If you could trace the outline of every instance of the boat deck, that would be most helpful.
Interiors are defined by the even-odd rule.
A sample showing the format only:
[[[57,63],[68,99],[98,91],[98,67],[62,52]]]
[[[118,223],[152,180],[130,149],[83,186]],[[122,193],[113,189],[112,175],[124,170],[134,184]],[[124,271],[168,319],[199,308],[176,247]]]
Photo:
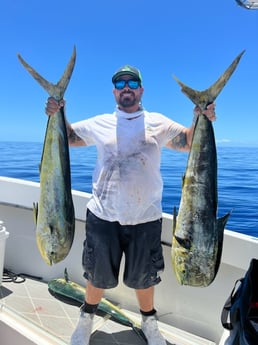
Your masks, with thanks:
[[[4,275],[2,286],[0,286],[0,299],[1,313],[5,310],[32,325],[36,329],[40,330],[40,339],[44,338],[43,333],[48,334],[48,340],[44,342],[38,341],[35,344],[47,344],[60,345],[69,344],[69,340],[78,320],[79,308],[75,306],[62,302],[55,298],[48,292],[48,288],[46,283],[30,278],[15,277],[8,279]],[[95,316],[94,321],[93,334],[91,338],[90,345],[132,345],[142,345],[146,344],[144,340],[137,335],[130,327],[126,327],[111,320],[109,316]],[[204,339],[170,326],[160,323],[160,328],[167,341],[167,345],[215,345],[214,342]],[[140,320],[140,315],[124,310],[131,317],[138,321]],[[9,345],[8,341],[3,339],[3,334],[1,330],[1,345]],[[34,344],[32,341],[27,344]]]

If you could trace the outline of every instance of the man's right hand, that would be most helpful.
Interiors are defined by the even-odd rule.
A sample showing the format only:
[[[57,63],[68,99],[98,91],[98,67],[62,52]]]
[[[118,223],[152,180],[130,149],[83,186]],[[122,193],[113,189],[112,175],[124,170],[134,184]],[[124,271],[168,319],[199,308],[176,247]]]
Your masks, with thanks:
[[[60,108],[65,106],[65,102],[64,100],[60,100],[59,102],[54,98],[53,97],[49,97],[47,100],[45,109],[45,113],[49,116],[51,116],[53,115],[60,110]]]

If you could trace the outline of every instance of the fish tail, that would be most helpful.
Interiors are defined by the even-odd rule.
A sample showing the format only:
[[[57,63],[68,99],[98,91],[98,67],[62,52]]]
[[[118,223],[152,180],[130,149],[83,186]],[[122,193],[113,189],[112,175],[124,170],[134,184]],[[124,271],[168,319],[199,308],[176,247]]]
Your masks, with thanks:
[[[48,81],[44,78],[33,68],[22,58],[20,54],[17,54],[18,58],[21,63],[25,68],[33,77],[47,92],[51,97],[55,97],[58,100],[62,99],[71,77],[75,63],[76,55],[76,51],[75,47],[74,47],[72,55],[68,64],[62,76],[58,82],[57,84],[53,84]]]
[[[204,110],[206,109],[207,105],[214,102],[214,101],[217,97],[226,84],[229,79],[235,70],[241,58],[245,51],[242,51],[234,60],[224,73],[220,76],[216,82],[207,89],[203,91],[198,91],[191,88],[186,85],[174,76],[174,78],[181,87],[182,92],[196,105],[200,107],[203,111]]]

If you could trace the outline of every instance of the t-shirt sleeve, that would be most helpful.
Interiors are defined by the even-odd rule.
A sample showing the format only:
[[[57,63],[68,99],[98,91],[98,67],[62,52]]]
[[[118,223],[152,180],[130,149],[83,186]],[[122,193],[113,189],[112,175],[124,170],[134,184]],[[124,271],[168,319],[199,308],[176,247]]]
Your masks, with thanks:
[[[88,120],[84,120],[71,124],[71,125],[76,134],[77,135],[84,141],[87,146],[90,146],[95,144],[94,138],[93,135],[91,128],[92,128],[92,123],[91,125],[92,120],[90,119],[86,119]]]
[[[157,117],[158,120],[160,124],[160,128],[162,129],[160,132],[161,145],[163,146],[167,146],[171,140],[173,140],[176,136],[180,134],[185,127],[177,122],[161,114],[157,113],[153,116]]]
[[[185,127],[177,122],[176,122],[172,120],[168,119],[167,136],[166,145],[177,136],[180,134]]]

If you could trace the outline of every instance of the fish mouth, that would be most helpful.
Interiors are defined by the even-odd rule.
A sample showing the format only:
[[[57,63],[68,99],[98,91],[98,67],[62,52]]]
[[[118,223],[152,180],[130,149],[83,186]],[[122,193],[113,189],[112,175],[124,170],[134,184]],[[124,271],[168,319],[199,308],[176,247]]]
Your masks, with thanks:
[[[60,258],[58,258],[57,253],[53,251],[49,253],[47,257],[48,257],[48,263],[51,267],[52,265],[53,264],[58,263],[60,260]]]
[[[46,263],[50,266],[53,266],[51,265],[56,264],[62,261],[66,256],[67,255],[59,256],[61,255],[57,255],[59,254],[55,252],[46,253],[48,254],[44,255],[45,254],[41,252],[41,254]]]

